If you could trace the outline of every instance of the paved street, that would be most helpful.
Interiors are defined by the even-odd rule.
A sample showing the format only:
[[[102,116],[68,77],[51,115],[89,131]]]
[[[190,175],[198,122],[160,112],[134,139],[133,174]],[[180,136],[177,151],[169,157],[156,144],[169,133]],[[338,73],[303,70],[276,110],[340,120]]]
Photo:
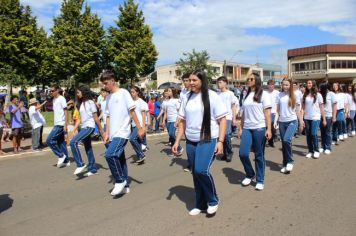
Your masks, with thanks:
[[[107,164],[103,156],[104,149],[102,144],[96,144],[94,149],[99,168],[98,175],[86,178],[78,178],[73,175],[75,165],[61,169],[55,167],[57,160],[50,151],[16,156],[0,157],[0,236],[17,235],[176,235],[356,235],[356,157],[355,153],[356,137],[348,139],[340,145],[335,147],[332,156],[321,155],[319,160],[304,158],[306,137],[302,136],[294,140],[295,170],[287,176],[279,172],[282,155],[279,141],[275,148],[266,148],[267,165],[266,169],[265,190],[258,192],[251,186],[242,188],[241,183],[244,176],[242,165],[238,158],[239,141],[234,139],[234,160],[230,163],[216,160],[212,168],[220,200],[219,210],[214,217],[209,218],[204,214],[194,217],[188,215],[188,210],[194,206],[194,193],[191,174],[182,171],[186,163],[186,154],[179,158],[172,158],[165,155],[170,149],[163,144],[168,140],[167,136],[154,136],[148,138],[150,149],[147,153],[146,163],[140,166],[131,163],[133,151],[129,143],[126,148],[131,182],[131,193],[115,199],[109,194],[113,186]]]

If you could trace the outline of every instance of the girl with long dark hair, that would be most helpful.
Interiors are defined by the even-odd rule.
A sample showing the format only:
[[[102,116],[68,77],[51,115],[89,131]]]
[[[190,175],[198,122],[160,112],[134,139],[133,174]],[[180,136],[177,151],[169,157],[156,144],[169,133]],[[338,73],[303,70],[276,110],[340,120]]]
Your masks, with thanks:
[[[268,140],[272,138],[271,123],[271,108],[272,106],[269,94],[265,91],[263,91],[262,82],[260,75],[256,73],[251,73],[247,79],[247,84],[248,90],[242,105],[241,127],[238,136],[241,138],[239,155],[245,171],[246,176],[242,182],[243,187],[250,185],[252,180],[256,177],[256,182],[255,190],[264,190],[265,160],[265,153],[264,155],[266,139]],[[253,147],[255,154],[255,172],[253,169],[249,156],[251,147]]]
[[[187,99],[183,100],[178,114],[179,118],[178,131],[176,141],[172,148],[172,153],[178,153],[180,140],[185,132],[186,140],[186,149],[189,163],[191,167],[196,196],[195,197],[195,208],[188,213],[191,215],[196,215],[200,214],[202,210],[207,210],[207,214],[214,214],[218,208],[219,200],[217,195],[213,178],[210,172],[210,168],[215,158],[215,155],[223,153],[223,145],[226,127],[226,117],[227,111],[220,98],[214,91],[209,90],[207,76],[205,72],[201,70],[196,70],[189,76],[191,91]]]
[[[332,126],[336,121],[337,103],[336,96],[334,92],[330,91],[330,86],[328,82],[323,82],[320,86],[320,92],[323,98],[325,105],[324,107],[326,120],[326,126],[322,125],[320,125],[321,137],[321,147],[318,152],[323,152],[326,154],[331,154],[332,138]]]
[[[130,90],[130,93],[135,105],[135,112],[139,122],[144,132],[145,134],[146,132],[146,113],[148,110],[148,106],[146,102],[141,99],[141,93],[140,89],[136,86],[132,86]],[[143,142],[141,141],[143,140],[138,137],[138,131],[136,127],[136,125],[134,121],[132,121],[131,125],[131,129],[130,142],[136,154],[137,158],[136,163],[140,164],[144,162],[145,158],[145,155],[142,150],[141,146]]]
[[[92,98],[92,92],[87,85],[82,85],[77,88],[77,96],[79,100],[79,108],[81,123],[81,127],[78,133],[74,136],[70,142],[71,149],[73,154],[73,157],[77,165],[77,167],[73,174],[77,175],[80,174],[88,170],[88,172],[84,175],[89,176],[94,175],[97,171],[94,155],[91,142],[91,135],[95,129],[95,124],[98,126],[101,136],[104,137],[104,132],[102,128],[101,123],[98,117],[98,110],[95,103]],[[88,166],[83,162],[80,151],[78,147],[79,142],[83,142],[84,146],[88,159]]]
[[[348,136],[355,136],[355,124],[354,120],[356,111],[356,104],[355,100],[356,100],[354,96],[353,89],[352,85],[351,84],[347,86],[347,91],[346,95],[348,103],[348,112],[346,115],[346,128]]]
[[[320,120],[322,119],[322,124],[326,127],[326,122],[324,110],[324,104],[323,99],[320,93],[318,93],[316,82],[308,79],[305,92],[302,99],[302,113],[304,116],[304,121],[301,122],[301,126],[305,127],[306,135],[307,140],[308,152],[306,156],[308,158],[314,157],[316,159],[320,157],[319,147],[318,140],[318,128],[320,124]]]
[[[345,114],[347,107],[347,100],[346,100],[343,92],[339,83],[334,83],[333,86],[333,90],[336,95],[337,105],[336,121],[333,125],[332,131],[333,133],[333,143],[338,144],[338,140],[343,140],[348,137],[346,136],[345,138],[344,134],[344,130],[346,132],[345,126],[346,128],[345,119]]]
[[[277,103],[276,114],[274,124],[275,130],[279,126],[280,133],[282,142],[283,166],[281,170],[280,169],[281,173],[288,173],[293,170],[294,162],[293,158],[292,145],[292,140],[298,128],[298,120],[301,121],[300,110],[300,100],[297,100],[293,87],[291,79],[283,79],[282,84],[282,92],[280,92],[277,98]]]

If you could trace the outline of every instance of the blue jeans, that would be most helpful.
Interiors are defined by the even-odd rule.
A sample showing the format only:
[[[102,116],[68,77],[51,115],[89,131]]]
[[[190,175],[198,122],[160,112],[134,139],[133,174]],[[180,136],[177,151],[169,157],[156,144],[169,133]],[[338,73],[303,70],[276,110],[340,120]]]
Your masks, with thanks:
[[[325,126],[323,126],[322,121],[320,125],[321,137],[321,145],[322,149],[327,150],[332,150],[332,145],[331,147],[332,141],[332,127],[333,125],[332,121],[332,117],[326,117],[327,125]]]
[[[186,139],[186,146],[189,165],[191,166],[192,173],[196,196],[195,197],[196,201],[195,203],[195,207],[202,210],[207,209],[207,206],[214,206],[218,204],[219,200],[217,195],[213,178],[210,172],[210,168],[215,158],[215,148],[217,140],[213,139],[207,142],[192,142]]]
[[[244,128],[242,132],[239,155],[245,171],[247,178],[252,178],[256,175],[256,179],[257,183],[264,183],[265,165],[265,156],[264,156],[266,137],[265,139],[266,128],[250,129],[246,129]],[[256,174],[252,167],[251,162],[249,156],[252,145],[255,153],[255,162]]]
[[[105,157],[111,171],[113,177],[115,181],[115,183],[121,183],[125,181],[127,181],[127,187],[128,185],[128,170],[126,162],[125,154],[124,150],[125,146],[127,143],[127,139],[120,138],[118,137],[114,137],[107,145],[106,143],[106,148]]]
[[[274,127],[274,122],[276,113],[275,115],[275,113],[271,113],[271,121],[272,133],[272,137],[269,141],[268,139],[268,143],[270,146],[274,146],[274,140],[276,137],[276,129]]]
[[[346,119],[347,123],[346,125],[347,133],[350,133],[355,130],[355,125],[354,120],[356,111],[354,110],[350,110],[350,117]]]
[[[224,156],[226,157],[228,155],[233,153],[232,150],[231,140],[232,134],[232,120],[227,120],[226,125],[226,130],[224,142],[223,148]]]
[[[318,135],[318,129],[320,122],[320,120],[307,120],[306,118],[305,123],[306,137],[307,141],[308,151],[309,153],[318,152],[319,152]]]
[[[74,136],[70,142],[71,149],[73,154],[73,157],[77,165],[77,167],[83,167],[84,165],[79,148],[78,147],[79,142],[83,141],[84,146],[88,159],[88,170],[93,173],[96,173],[97,171],[91,140],[91,135],[94,131],[94,128],[86,127],[85,128],[81,128],[79,132]]]
[[[68,157],[68,153],[67,148],[63,126],[54,126],[52,130],[48,136],[46,142],[53,152],[58,158],[62,158],[65,154],[66,158],[65,163],[69,161]]]
[[[166,126],[168,133],[169,137],[169,141],[171,144],[173,146],[176,140],[176,128],[174,127],[174,123],[176,122],[167,122]],[[181,145],[179,145],[178,150],[179,152],[182,148]]]
[[[157,116],[154,117],[155,121],[155,130],[156,132],[160,131],[159,126],[159,119],[157,119]]]
[[[336,115],[336,122],[333,124],[332,129],[332,140],[336,142],[338,138],[338,135],[343,135],[344,133],[344,128],[343,126],[345,121],[345,117],[344,110],[342,109],[338,109]]]
[[[286,122],[279,122],[279,129],[282,142],[283,165],[284,167],[288,164],[292,164],[294,163],[292,150],[292,140],[298,127],[298,123],[297,119],[292,121]]]
[[[145,156],[142,150],[141,143],[142,145],[142,142],[140,138],[138,136],[138,131],[137,127],[132,127],[131,132],[130,138],[130,142],[135,152],[138,159],[140,159],[144,157]]]

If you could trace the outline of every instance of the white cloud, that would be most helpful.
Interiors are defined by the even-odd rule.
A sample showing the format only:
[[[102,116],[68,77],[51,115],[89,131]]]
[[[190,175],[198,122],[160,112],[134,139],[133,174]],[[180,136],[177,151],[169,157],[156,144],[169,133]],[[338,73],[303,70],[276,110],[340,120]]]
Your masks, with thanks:
[[[346,23],[333,25],[323,25],[319,27],[320,30],[332,33],[346,38],[346,42],[348,43],[355,44],[356,42],[356,22],[355,22],[351,24]]]

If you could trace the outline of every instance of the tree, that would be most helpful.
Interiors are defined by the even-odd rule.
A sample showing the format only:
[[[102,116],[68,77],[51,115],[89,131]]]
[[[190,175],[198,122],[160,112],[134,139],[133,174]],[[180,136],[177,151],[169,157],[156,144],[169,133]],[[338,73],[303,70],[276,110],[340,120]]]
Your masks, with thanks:
[[[182,73],[182,74],[186,73],[190,73],[198,69],[200,69],[206,71],[210,83],[212,79],[212,78],[216,76],[217,75],[216,71],[215,73],[212,66],[208,64],[209,56],[207,51],[205,50],[198,52],[193,49],[191,53],[189,52],[184,52],[183,54],[184,58],[180,58],[178,62],[175,63],[178,67],[178,68]]]
[[[82,83],[89,83],[95,79],[101,69],[101,57],[104,44],[103,38],[105,33],[101,25],[100,19],[96,14],[92,14],[89,6],[86,6],[82,14],[82,9],[84,0],[64,0],[61,7],[61,12],[59,16],[54,19],[53,33],[51,38],[54,46],[54,58],[55,74],[58,79],[74,81],[75,84]]]
[[[120,14],[116,23],[116,27],[110,27],[109,30],[107,53],[111,65],[123,84],[129,79],[131,84],[139,77],[144,77],[154,71],[156,61],[158,54],[152,41],[153,35],[149,26],[145,24],[145,21],[142,10],[138,10],[138,5],[132,0],[124,1],[124,6],[120,5],[119,8]]]

